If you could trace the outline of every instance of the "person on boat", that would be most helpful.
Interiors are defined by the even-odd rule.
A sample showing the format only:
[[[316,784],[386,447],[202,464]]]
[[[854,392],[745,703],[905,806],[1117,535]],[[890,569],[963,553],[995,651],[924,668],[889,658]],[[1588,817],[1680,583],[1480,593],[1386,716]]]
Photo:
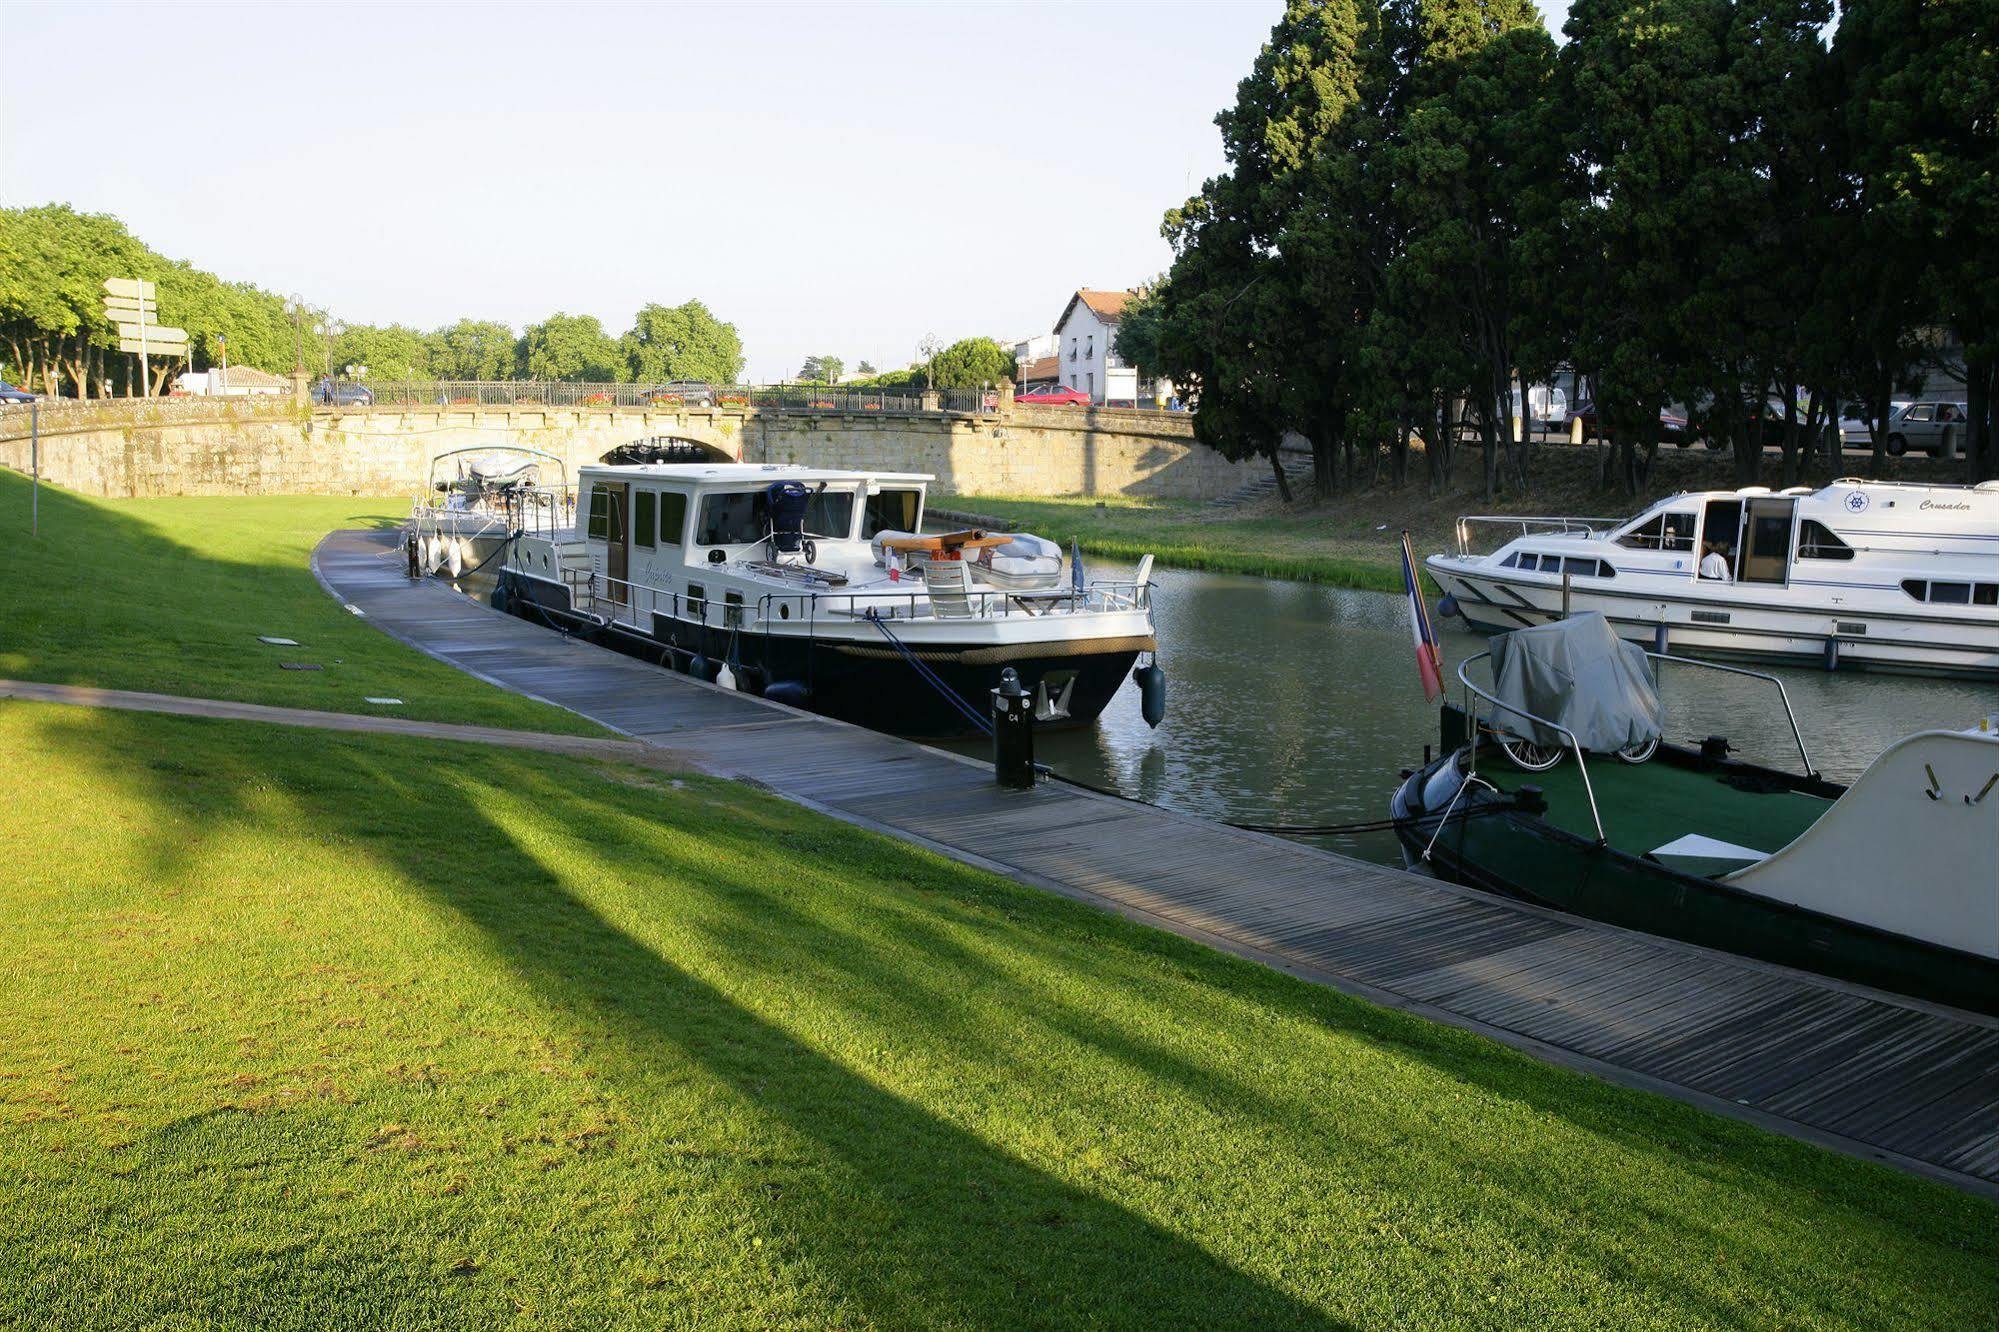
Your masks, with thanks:
[[[1699,574],[1701,578],[1727,582],[1732,580],[1731,561],[1722,542],[1706,542],[1707,551],[1700,563]]]

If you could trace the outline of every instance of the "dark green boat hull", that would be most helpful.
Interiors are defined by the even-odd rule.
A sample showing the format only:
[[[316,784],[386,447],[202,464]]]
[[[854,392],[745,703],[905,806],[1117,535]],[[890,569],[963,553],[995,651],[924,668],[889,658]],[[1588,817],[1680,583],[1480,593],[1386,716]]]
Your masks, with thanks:
[[[1438,834],[1438,812],[1423,809],[1422,792],[1443,764],[1457,762],[1455,749],[1406,778],[1390,803],[1407,856],[1446,879],[1604,922],[1974,1011],[1999,1015],[1999,962],[1779,903],[1564,830],[1511,795],[1474,792],[1458,803]],[[1663,745],[1655,761],[1832,796],[1841,788],[1814,780]],[[1495,751],[1480,754],[1480,772],[1503,769],[1506,760]]]

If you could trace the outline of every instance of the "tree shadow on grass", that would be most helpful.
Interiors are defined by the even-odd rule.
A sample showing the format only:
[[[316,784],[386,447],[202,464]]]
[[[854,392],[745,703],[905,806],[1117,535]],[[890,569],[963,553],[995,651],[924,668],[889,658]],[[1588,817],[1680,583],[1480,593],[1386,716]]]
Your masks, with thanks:
[[[753,1220],[778,1238],[773,1264],[789,1254],[826,1277],[866,1323],[1117,1322],[1338,1326],[1320,1311],[1129,1210],[1075,1187],[873,1082],[605,917],[607,901],[622,911],[661,909],[750,910],[757,884],[716,885],[713,858],[764,864],[771,849],[749,828],[708,812],[682,855],[663,837],[598,858],[587,811],[601,801],[633,813],[662,799],[656,790],[605,786],[584,763],[547,764],[456,746],[317,736],[309,743],[269,728],[176,719],[98,716],[60,726],[65,744],[160,811],[157,845],[174,842],[173,823],[191,811],[238,836],[274,826],[305,826],[408,883],[479,932],[500,962],[562,1010],[597,1028],[598,1048],[628,1071],[633,1096],[690,1060],[809,1152],[811,1190],[771,1200]],[[131,758],[186,734],[199,727],[206,772],[167,779]],[[814,982],[814,995],[838,1003],[837,991]]]

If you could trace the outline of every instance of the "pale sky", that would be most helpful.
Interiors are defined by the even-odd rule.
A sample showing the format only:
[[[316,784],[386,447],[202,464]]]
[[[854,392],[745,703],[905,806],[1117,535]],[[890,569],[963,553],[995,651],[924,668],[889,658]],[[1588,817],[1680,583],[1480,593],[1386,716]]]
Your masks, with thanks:
[[[903,366],[925,335],[1021,337],[1050,328],[1074,288],[1133,286],[1167,266],[1159,217],[1222,165],[1212,115],[1229,101],[1282,7],[1281,0],[1194,4],[632,4],[56,5],[0,0],[0,204],[62,203],[115,214],[157,251],[281,293],[299,292],[347,321],[432,326],[469,316],[522,326],[559,309],[598,315],[615,337],[642,303],[701,299],[740,328],[756,382],[794,374],[808,353]]]

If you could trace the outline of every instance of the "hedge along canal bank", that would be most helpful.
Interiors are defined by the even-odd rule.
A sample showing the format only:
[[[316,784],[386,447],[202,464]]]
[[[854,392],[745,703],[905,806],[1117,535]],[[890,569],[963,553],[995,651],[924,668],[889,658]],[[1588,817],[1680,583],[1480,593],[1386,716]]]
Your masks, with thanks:
[[[1037,757],[1065,776],[1206,818],[1255,823],[1342,824],[1382,818],[1400,774],[1439,741],[1436,709],[1425,702],[1418,682],[1405,601],[1400,595],[1281,580],[1155,567],[1153,604],[1168,695],[1165,721],[1154,731],[1143,723],[1136,687],[1126,684],[1093,728],[1037,733]],[[1974,682],[1786,668],[1773,671],[1787,687],[1815,765],[1833,781],[1850,781],[1891,742],[1918,729],[1969,725],[1992,708],[1992,687]],[[1797,755],[1774,688],[1759,680],[1669,667],[1661,681],[1672,739],[1725,734],[1745,757],[1794,768]],[[1486,649],[1486,640],[1453,620],[1438,620],[1448,680],[1455,687],[1456,664]],[[1329,847],[1382,863],[1401,863],[1393,834],[1319,839]],[[1126,573],[1124,566],[1088,559],[1093,573]],[[984,754],[983,741],[952,743],[960,753]]]

